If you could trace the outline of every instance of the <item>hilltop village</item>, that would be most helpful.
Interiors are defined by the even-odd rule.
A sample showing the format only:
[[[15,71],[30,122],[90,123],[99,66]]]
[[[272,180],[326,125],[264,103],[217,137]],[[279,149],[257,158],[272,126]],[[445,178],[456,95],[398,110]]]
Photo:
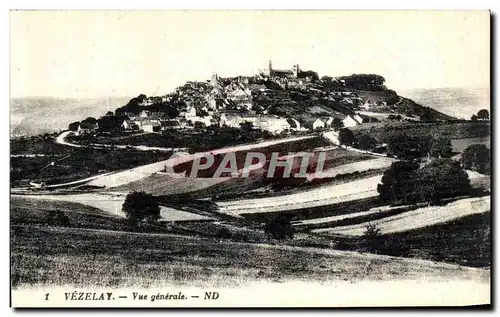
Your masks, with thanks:
[[[194,130],[199,131],[209,126],[239,128],[247,124],[253,129],[263,131],[272,135],[354,127],[366,123],[401,120],[411,121],[430,120],[445,120],[451,118],[434,110],[420,106],[409,100],[401,97],[384,86],[385,79],[381,76],[370,74],[357,74],[335,78],[327,76],[320,78],[315,71],[303,71],[298,64],[288,69],[275,69],[270,60],[268,67],[253,76],[242,76],[223,78],[214,73],[208,81],[189,81],[168,94],[160,96],[147,96],[142,94],[132,99],[125,105],[98,119],[90,118],[70,124],[70,128],[77,135],[91,134],[97,130],[112,131],[120,130],[159,133],[170,130],[187,131]]]

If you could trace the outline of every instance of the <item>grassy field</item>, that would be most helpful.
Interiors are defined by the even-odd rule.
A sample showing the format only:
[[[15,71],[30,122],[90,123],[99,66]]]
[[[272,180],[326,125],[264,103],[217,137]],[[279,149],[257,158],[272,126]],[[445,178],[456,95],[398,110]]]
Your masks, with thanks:
[[[144,151],[106,150],[83,148],[72,148],[53,143],[51,149],[42,150],[41,141],[28,143],[32,148],[33,152],[28,154],[32,154],[41,152],[51,156],[39,157],[11,157],[10,162],[10,179],[12,187],[23,186],[27,186],[30,181],[43,182],[50,184],[69,182],[99,174],[107,172],[120,170],[168,159],[171,153],[159,153],[151,151]],[[13,148],[12,154],[18,154],[22,153],[21,148],[30,153],[29,148],[24,148],[20,145],[21,141],[10,141]],[[50,166],[51,161],[56,163]]]
[[[470,138],[456,139],[452,139],[451,141],[454,153],[461,153],[469,146],[473,144],[483,144],[487,146],[489,148],[491,148],[491,139],[489,135],[488,137]]]
[[[416,230],[421,228],[451,221],[470,215],[485,213],[491,208],[490,196],[484,196],[482,197],[464,197],[460,199],[452,201],[448,201],[446,204],[433,206],[421,205],[416,208],[409,208],[409,210],[398,213],[377,219],[372,219],[365,222],[354,224],[350,224],[328,228],[317,229],[314,231],[332,235],[359,236],[363,236],[366,231],[366,226],[369,224],[377,226],[381,234],[386,234]]]
[[[131,233],[65,228],[20,227],[11,234],[11,263],[13,288],[32,284],[116,287],[141,287],[175,285],[206,286],[227,286],[240,285],[257,280],[283,281],[291,279],[322,281],[343,281],[408,279],[445,280],[449,278],[487,281],[489,273],[485,271],[460,270],[453,266],[439,265],[434,266],[429,263],[415,262],[402,259],[368,256],[317,249],[266,245],[258,245],[172,235]]]
[[[313,235],[297,233],[294,240],[277,243],[266,236],[257,222],[241,220],[237,222],[225,221],[160,225],[142,229],[149,232],[135,232],[123,218],[110,216],[97,209],[69,202],[43,201],[12,197],[11,202],[11,265],[13,286],[61,284],[79,286],[85,285],[126,287],[131,286],[139,287],[194,284],[198,286],[239,285],[258,280],[279,281],[294,280],[336,281],[415,279],[445,280],[450,279],[479,279],[483,282],[489,278],[489,271],[472,271],[454,266],[396,258],[381,257],[364,253],[335,251],[335,249],[362,250],[357,239],[340,240]],[[411,252],[404,248],[405,242],[400,243],[401,256],[421,258],[473,265],[472,255],[468,253],[472,248],[478,249],[476,235],[487,228],[485,223],[476,221],[468,224],[469,237],[459,222],[450,225],[447,232],[453,232],[454,225],[458,226],[458,234],[442,235],[454,249],[439,249],[439,244],[430,244],[434,236],[427,238],[423,235],[408,233],[411,238]],[[61,209],[69,219],[69,226],[46,225],[47,210]],[[309,211],[309,217],[317,217],[332,214],[325,211]],[[352,211],[359,210],[362,204],[374,204],[368,200],[352,206]],[[349,212],[347,204],[338,208],[337,213]],[[487,247],[485,243],[478,259],[483,261]]]
[[[193,191],[189,192],[189,197],[213,197],[217,196],[217,200],[221,200],[233,198],[270,197],[286,193],[284,191],[274,192],[270,190],[266,192],[262,191],[257,193],[248,191],[265,188],[268,188],[269,182],[267,176],[269,164],[269,159],[266,165],[260,169],[252,171],[248,177],[231,178],[208,187],[202,186],[200,183],[201,190]],[[334,149],[325,151],[324,170],[329,172],[329,177],[324,179],[317,179],[313,182],[309,182],[299,183],[286,190],[287,193],[297,190],[306,190],[326,183],[330,184],[341,179],[361,177],[360,175],[352,175],[344,178],[340,175],[343,171],[342,166],[351,163],[359,162],[360,166],[363,161],[370,160],[373,156],[366,154],[339,149]],[[309,159],[308,164],[307,173],[315,173],[318,162],[319,151],[314,151],[315,155]],[[295,157],[291,173],[292,176],[299,171],[302,160],[300,157]],[[237,164],[244,163],[244,152],[237,157]],[[201,183],[209,181],[208,178],[198,178],[193,181]],[[209,176],[213,175],[213,170],[204,172],[204,176]],[[194,180],[186,179],[186,185]],[[354,172],[349,169],[345,174]],[[238,165],[239,168],[243,167]]]
[[[372,125],[365,124],[351,129],[358,139],[361,135],[366,134],[374,138],[380,143],[386,143],[391,134],[398,133],[405,133],[412,136],[421,136],[446,137],[454,139],[484,138],[490,136],[490,122],[479,121],[475,122],[453,123],[442,122],[438,123],[402,123],[386,124],[380,123]]]
[[[390,235],[377,237],[370,241],[371,251],[376,253],[413,258],[417,258],[454,263],[467,266],[484,267],[489,267],[491,264],[491,237],[490,228],[491,212],[467,216],[447,223],[423,228],[407,232],[390,234]],[[360,250],[365,249],[363,238],[337,238],[336,247],[340,249],[349,250]]]

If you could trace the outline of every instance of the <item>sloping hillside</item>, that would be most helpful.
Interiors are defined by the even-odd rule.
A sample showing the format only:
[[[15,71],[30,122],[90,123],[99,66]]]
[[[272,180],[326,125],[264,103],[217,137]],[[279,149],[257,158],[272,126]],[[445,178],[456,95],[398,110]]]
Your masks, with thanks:
[[[305,123],[308,119],[328,116],[341,117],[360,111],[366,111],[401,114],[416,121],[450,120],[454,118],[427,107],[420,105],[409,99],[402,97],[382,84],[386,81],[382,76],[371,74],[356,74],[335,78],[325,76],[320,79],[290,77],[286,78],[260,75],[251,76],[241,76],[226,78],[218,78],[209,82],[203,81],[188,82],[184,85],[176,88],[173,92],[160,96],[149,96],[141,95],[132,99],[124,106],[117,109],[116,113],[138,113],[143,110],[164,112],[169,116],[175,116],[193,106],[197,113],[206,113],[210,115],[225,111],[248,112],[259,114],[270,114],[286,117],[294,117]]]
[[[51,227],[18,227],[12,237],[12,273],[14,287],[33,285],[62,285],[67,284],[103,287],[120,286],[148,287],[174,285],[219,286],[238,286],[257,281],[285,281],[289,280],[355,282],[373,280],[383,281],[408,280],[447,281],[451,280],[472,281],[488,283],[489,271],[427,261],[364,254],[349,252],[277,245],[241,243],[167,234],[149,234],[114,231]]]

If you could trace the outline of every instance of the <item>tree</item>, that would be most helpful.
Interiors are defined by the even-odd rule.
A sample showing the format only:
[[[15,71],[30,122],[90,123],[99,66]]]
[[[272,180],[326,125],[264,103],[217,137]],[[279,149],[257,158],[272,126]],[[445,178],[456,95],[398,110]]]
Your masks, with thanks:
[[[160,213],[160,208],[157,199],[153,196],[142,191],[138,192],[133,191],[127,195],[125,201],[122,206],[122,210],[126,215],[127,219],[133,224],[136,225],[144,221],[151,222],[156,222],[161,218]]]
[[[140,94],[137,98],[137,99],[139,103],[145,101],[143,100],[147,99],[147,96],[144,94]]]
[[[489,175],[491,167],[491,157],[490,150],[483,144],[473,144],[466,148],[462,154],[461,162],[463,167],[477,172]]]
[[[471,118],[471,121],[477,121],[478,120],[478,116],[474,114],[473,114]]]
[[[292,239],[294,234],[294,229],[291,224],[289,217],[283,215],[279,215],[266,223],[264,231],[271,236],[276,239],[280,240],[287,239],[287,238]]]
[[[419,165],[412,162],[398,161],[391,164],[390,168],[385,171],[380,184],[378,184],[377,189],[379,196],[382,201],[395,202],[404,199],[408,192],[412,190],[414,186],[412,182],[415,178]]]
[[[376,253],[381,245],[380,245],[383,240],[380,239],[381,234],[381,230],[376,225],[372,224],[368,224],[366,225],[365,226],[365,230],[361,238],[361,244],[362,248],[366,250],[367,252]]]
[[[424,122],[431,122],[435,121],[435,115],[432,113],[430,108],[429,107],[425,107],[423,110],[421,115],[420,116],[420,120]]]
[[[376,145],[376,140],[371,137],[367,135],[363,135],[358,139],[357,144],[358,149],[367,150],[373,149]]]
[[[413,190],[415,197],[411,197],[408,201],[418,200],[435,204],[439,203],[441,199],[446,198],[469,194],[471,191],[470,181],[467,174],[462,168],[459,163],[450,159],[437,159],[420,169],[417,173],[416,182],[414,182],[415,186]]]
[[[363,90],[381,90],[385,88],[384,86],[385,78],[379,75],[373,74],[354,74],[352,75],[339,77],[339,80],[343,82],[346,87]]]
[[[165,113],[167,117],[171,119],[179,116],[179,110],[171,106],[165,106],[160,109],[160,112]]]
[[[101,130],[110,132],[120,130],[122,129],[122,125],[124,118],[124,116],[107,115],[102,117],[98,120],[99,128]]]
[[[344,125],[343,121],[339,118],[338,119],[337,117],[333,119],[332,126],[335,131],[338,131],[344,127]]]
[[[432,143],[430,151],[430,156],[434,158],[446,158],[451,157],[453,152],[452,147],[451,140],[448,138],[444,137],[440,137],[432,140]]]
[[[389,136],[388,145],[388,154],[393,155],[399,158],[403,159],[407,159],[411,160],[426,156],[428,155],[431,145],[431,140],[432,140],[430,136],[410,136],[405,133],[397,133]]]
[[[341,128],[339,132],[339,141],[341,145],[352,145],[355,141],[355,137],[353,133],[350,129],[345,128]]]
[[[489,111],[486,109],[483,109],[479,110],[477,114],[477,118],[483,120],[489,120]]]
[[[248,134],[252,132],[254,128],[254,126],[252,122],[246,121],[242,123],[240,123],[240,128],[244,134],[245,133]]]
[[[470,182],[467,174],[461,167],[459,163],[449,159],[436,159],[427,165],[419,169],[419,165],[411,162],[395,162],[391,166],[384,174],[382,178],[382,183],[378,185],[377,189],[381,200],[396,203],[408,203],[427,202],[437,204],[441,199],[446,198],[470,194],[471,190]]]
[[[306,71],[300,71],[298,74],[298,78],[303,78],[310,77],[312,81],[316,81],[319,80],[319,76],[318,76],[317,72],[311,71],[313,70],[310,70]]]
[[[87,117],[86,119],[81,122],[87,122],[91,124],[93,124],[97,123],[97,119],[96,119],[93,117]]]
[[[71,131],[77,131],[80,124],[80,122],[78,121],[74,122],[73,122],[69,124],[68,129]]]

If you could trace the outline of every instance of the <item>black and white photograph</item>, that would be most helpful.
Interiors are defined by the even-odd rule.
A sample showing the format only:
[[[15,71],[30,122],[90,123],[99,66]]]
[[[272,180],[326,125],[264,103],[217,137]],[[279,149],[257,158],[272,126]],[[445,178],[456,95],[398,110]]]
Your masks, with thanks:
[[[491,63],[490,48],[491,12],[486,10],[139,10],[10,10],[10,290],[12,307],[183,307],[443,307],[491,305],[492,224],[491,219]]]

